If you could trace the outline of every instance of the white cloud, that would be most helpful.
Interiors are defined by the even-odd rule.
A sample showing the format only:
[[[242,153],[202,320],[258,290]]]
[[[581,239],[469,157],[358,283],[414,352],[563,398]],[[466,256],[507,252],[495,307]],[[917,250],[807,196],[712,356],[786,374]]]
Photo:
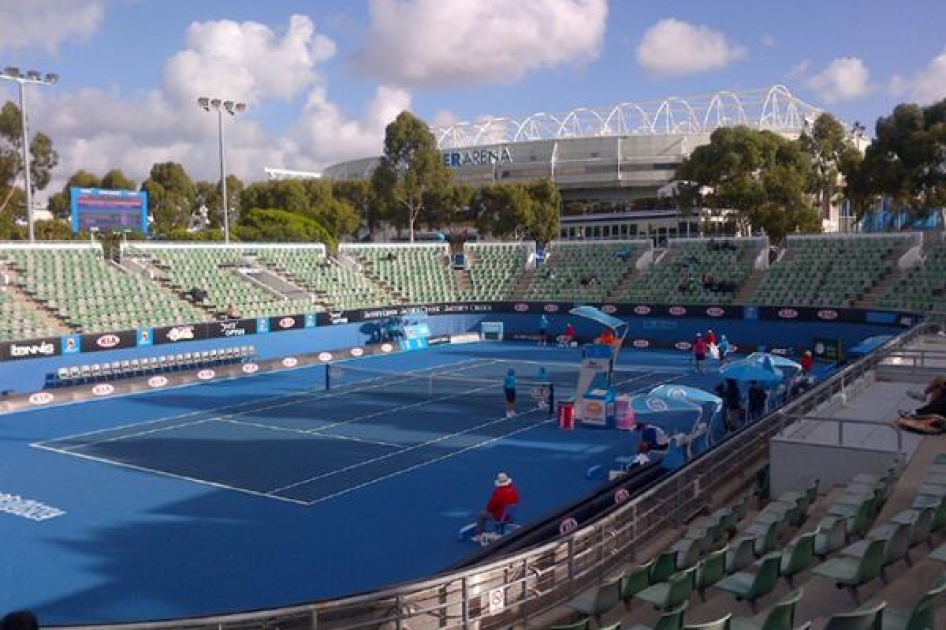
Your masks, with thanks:
[[[745,48],[729,41],[724,34],[701,25],[696,25],[670,18],[658,22],[646,31],[637,48],[636,52],[638,63],[650,73],[661,75],[678,75],[702,72],[718,69],[746,56]]]
[[[830,104],[858,98],[867,95],[872,89],[869,70],[861,59],[853,57],[835,59],[819,73],[810,79],[807,83],[808,87],[814,89],[825,103]]]
[[[71,40],[83,41],[95,32],[103,19],[106,0],[0,0],[0,50],[12,49],[17,50],[37,47],[54,53],[64,41]]]
[[[185,47],[170,57],[164,66],[163,83],[155,89],[132,94],[116,89],[32,90],[29,110],[35,128],[51,136],[61,159],[48,190],[55,193],[76,170],[84,168],[100,175],[116,167],[139,182],[146,178],[154,162],[179,161],[195,179],[216,180],[219,169],[216,120],[197,106],[196,96],[203,95],[244,100],[250,105],[248,113],[235,118],[225,117],[228,171],[247,181],[261,180],[265,166],[318,170],[335,161],[379,153],[386,124],[410,104],[410,95],[400,89],[380,88],[367,107],[363,121],[346,115],[329,100],[322,65],[335,54],[335,42],[319,33],[309,17],[293,16],[283,31],[255,22],[214,21],[189,25]],[[270,101],[290,99],[305,95],[309,98],[299,118],[284,138],[261,127],[253,113]],[[0,96],[8,88],[0,85]]]
[[[603,44],[608,8],[607,0],[532,0],[528,2],[510,2],[506,0],[371,0],[369,7],[371,20],[365,40],[368,44],[352,59],[361,72],[378,78],[385,84],[422,88],[514,82],[532,70],[566,64],[579,64],[596,58]]]
[[[764,34],[761,38],[761,42],[764,47],[771,48],[776,46],[777,42],[776,38],[770,34]]]
[[[347,115],[328,99],[324,89],[315,89],[311,92],[299,121],[290,132],[293,147],[292,154],[303,162],[306,167],[321,166],[349,159],[378,155],[383,141],[385,128],[402,111],[409,109],[411,103],[410,94],[401,89],[380,86],[368,106],[366,118],[363,122]]]
[[[266,98],[289,99],[310,86],[318,79],[317,65],[335,55],[335,45],[329,38],[315,33],[315,24],[306,16],[292,15],[287,31],[282,37],[265,25],[254,22],[239,23],[227,20],[190,24],[186,40],[188,48],[177,53],[169,60],[165,68],[165,84],[169,93],[182,101],[193,100],[198,94],[217,95],[254,103]]]
[[[805,59],[792,66],[787,73],[786,77],[793,79],[801,78],[805,76],[811,64],[810,60]]]
[[[905,95],[922,104],[926,104],[946,98],[946,48],[936,57],[924,68],[911,77],[894,76],[891,80],[890,87],[893,92],[898,95]]]

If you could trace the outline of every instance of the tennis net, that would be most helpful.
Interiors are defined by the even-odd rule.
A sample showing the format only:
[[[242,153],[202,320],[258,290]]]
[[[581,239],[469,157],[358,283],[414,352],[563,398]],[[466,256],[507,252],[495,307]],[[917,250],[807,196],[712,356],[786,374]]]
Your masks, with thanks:
[[[503,399],[504,373],[489,378],[465,375],[461,372],[436,372],[429,370],[402,372],[392,372],[360,367],[353,367],[347,364],[326,365],[325,376],[325,389],[337,392],[348,391],[367,396],[376,394],[401,400],[415,399],[420,400],[438,399],[443,400],[456,400],[459,404],[475,403],[482,400],[494,403]],[[537,405],[548,404],[553,396],[559,397],[564,393],[550,380],[517,379],[517,393],[524,402],[531,401]]]

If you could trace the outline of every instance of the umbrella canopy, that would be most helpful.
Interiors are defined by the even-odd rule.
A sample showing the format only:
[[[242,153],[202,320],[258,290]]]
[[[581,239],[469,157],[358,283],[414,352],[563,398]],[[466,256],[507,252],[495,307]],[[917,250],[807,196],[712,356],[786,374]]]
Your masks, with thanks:
[[[638,420],[659,425],[669,432],[674,433],[680,432],[689,433],[702,416],[703,408],[699,405],[677,398],[647,394],[639,394],[631,397],[629,402],[630,408]]]
[[[776,368],[785,369],[785,368],[797,371],[801,371],[801,365],[794,361],[785,357],[778,355],[759,352],[754,352],[743,359],[743,361],[748,361],[758,363],[762,363],[767,356]]]
[[[859,354],[868,354],[882,345],[893,337],[890,335],[881,335],[879,336],[875,336],[864,339],[859,343],[848,349],[848,353]]]
[[[650,391],[649,395],[675,399],[684,401],[699,405],[706,403],[717,405],[722,404],[722,399],[718,396],[700,389],[683,385],[668,385],[664,384],[657,387]]]
[[[743,382],[754,381],[771,385],[780,382],[784,377],[783,373],[779,368],[775,367],[770,357],[766,356],[761,362],[748,362],[742,361],[727,365],[720,369],[720,373],[723,377],[732,379]]]

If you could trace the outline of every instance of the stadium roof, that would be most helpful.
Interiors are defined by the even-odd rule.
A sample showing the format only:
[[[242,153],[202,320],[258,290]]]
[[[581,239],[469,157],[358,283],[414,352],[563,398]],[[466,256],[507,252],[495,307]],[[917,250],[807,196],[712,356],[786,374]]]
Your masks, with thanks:
[[[778,85],[769,88],[741,91],[721,91],[713,94],[683,98],[672,97],[659,101],[621,103],[613,107],[601,109],[581,107],[562,114],[534,113],[521,120],[507,117],[485,117],[474,122],[461,122],[431,129],[441,150],[537,140],[680,133],[709,133],[719,127],[742,125],[779,132],[800,132],[807,121],[812,121],[823,111],[794,96],[786,86]]]

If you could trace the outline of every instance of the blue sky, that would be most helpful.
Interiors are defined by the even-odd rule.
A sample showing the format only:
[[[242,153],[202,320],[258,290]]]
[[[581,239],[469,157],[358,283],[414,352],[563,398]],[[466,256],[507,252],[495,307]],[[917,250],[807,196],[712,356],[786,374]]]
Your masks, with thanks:
[[[400,110],[409,109],[434,125],[493,116],[523,118],[534,112],[562,113],[578,107],[607,108],[626,101],[649,101],[784,84],[797,96],[850,122],[861,121],[872,131],[875,120],[905,101],[928,103],[946,96],[946,3],[935,0],[766,3],[751,1],[483,0],[0,0],[0,65],[59,72],[63,80],[55,87],[28,90],[31,125],[51,135],[62,159],[51,187],[57,187],[79,167],[100,173],[117,166],[140,182],[155,161],[180,161],[197,179],[216,177],[216,121],[196,106],[196,96],[219,96],[247,101],[249,112],[227,122],[229,168],[246,180],[263,179],[263,166],[315,171],[338,161],[380,153],[384,127]],[[13,84],[0,83],[1,100],[17,98]]]

